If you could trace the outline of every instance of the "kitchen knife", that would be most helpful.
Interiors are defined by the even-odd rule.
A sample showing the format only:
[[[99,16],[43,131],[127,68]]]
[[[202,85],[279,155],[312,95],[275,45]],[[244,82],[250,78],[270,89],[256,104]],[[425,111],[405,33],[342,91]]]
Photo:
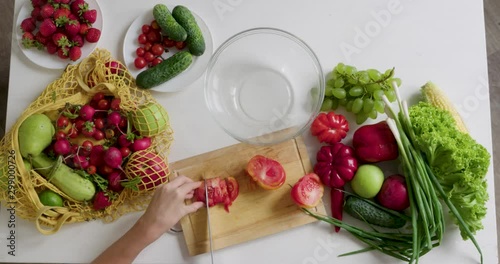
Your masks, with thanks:
[[[208,233],[209,237],[210,249],[211,263],[213,264],[214,262],[213,254],[212,237],[211,228],[210,217],[208,201],[208,190],[207,183],[206,179],[204,179],[205,195],[205,203],[207,211],[207,217]]]

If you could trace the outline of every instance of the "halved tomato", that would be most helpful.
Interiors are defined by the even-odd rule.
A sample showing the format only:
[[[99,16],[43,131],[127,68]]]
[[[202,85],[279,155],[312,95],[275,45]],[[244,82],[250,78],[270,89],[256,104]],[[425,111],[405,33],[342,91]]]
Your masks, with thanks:
[[[263,188],[269,190],[277,189],[283,185],[286,179],[286,174],[284,169],[281,164],[277,161],[260,155],[256,155],[249,161],[246,168],[247,172],[252,178],[255,181]]]
[[[291,192],[291,196],[294,201],[298,206],[307,208],[311,208],[317,206],[321,200],[324,192],[324,188],[318,175],[314,173],[309,173],[302,177],[292,188]]]

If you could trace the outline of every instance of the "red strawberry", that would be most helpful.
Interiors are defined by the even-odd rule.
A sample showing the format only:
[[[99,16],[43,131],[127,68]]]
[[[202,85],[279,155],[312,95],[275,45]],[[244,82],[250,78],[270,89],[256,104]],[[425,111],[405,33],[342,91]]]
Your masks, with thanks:
[[[65,29],[68,36],[73,36],[78,34],[80,30],[80,23],[76,20],[71,20],[65,25]]]
[[[59,48],[57,52],[58,56],[62,59],[67,59],[69,55],[69,48],[67,47],[62,47],[60,48]]]
[[[46,45],[47,51],[49,54],[53,54],[57,53],[58,49],[57,45],[52,42],[53,41],[48,41]]]
[[[100,39],[101,31],[99,29],[93,28],[89,28],[88,32],[86,36],[86,40],[91,43],[95,43],[96,42]]]
[[[52,35],[56,30],[57,29],[52,19],[48,18],[45,18],[40,25],[39,31],[43,36],[48,37]]]
[[[36,27],[36,23],[35,19],[29,17],[25,19],[21,22],[21,28],[23,31],[24,32],[32,32],[34,31]]]
[[[71,8],[70,8],[73,14],[78,15],[79,15],[85,11],[88,10],[88,4],[83,0],[76,0],[71,3]]]
[[[69,18],[68,18],[71,13],[69,9],[62,7],[57,9],[56,9],[53,16],[54,20],[58,26],[64,26],[69,20]]]
[[[55,45],[59,47],[68,47],[69,45],[69,41],[67,37],[67,36],[62,33],[54,33],[56,34],[52,35],[52,40]]]
[[[22,43],[23,47],[28,48],[29,48],[33,47],[35,39],[34,35],[30,32],[25,32],[22,37]]]
[[[48,41],[48,37],[43,36],[43,35],[39,30],[35,36],[35,40],[40,43],[40,44],[44,46],[46,45]]]
[[[73,46],[69,51],[69,57],[72,61],[76,61],[81,58],[82,53],[81,48],[77,46]]]
[[[40,15],[44,18],[51,18],[54,13],[54,7],[50,4],[44,4],[40,9]]]
[[[31,0],[32,6],[36,8],[36,7],[40,7],[46,4],[47,2],[47,0]]]
[[[84,43],[84,40],[82,36],[78,34],[73,36],[70,39],[71,43],[69,43],[73,46],[75,46],[82,47]]]
[[[82,19],[86,22],[91,24],[95,22],[97,17],[97,11],[94,9],[90,10],[89,10],[82,13]]]
[[[31,15],[31,17],[36,20],[38,21],[42,21],[43,19],[40,14],[41,10],[41,8],[40,7],[36,7],[32,10]]]
[[[80,35],[85,36],[87,34],[89,27],[89,25],[87,24],[80,24],[80,28],[79,33]]]
[[[71,13],[68,15],[68,19],[71,21],[72,20],[79,20],[79,19],[75,14]]]

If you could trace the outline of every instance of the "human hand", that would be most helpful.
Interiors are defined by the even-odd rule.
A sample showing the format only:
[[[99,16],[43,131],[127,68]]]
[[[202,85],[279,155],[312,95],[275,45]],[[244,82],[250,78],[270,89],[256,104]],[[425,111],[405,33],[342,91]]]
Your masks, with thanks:
[[[186,205],[184,201],[193,197],[195,189],[201,186],[201,182],[194,182],[188,177],[182,175],[173,179],[172,181],[157,188],[149,205],[139,222],[143,223],[147,229],[147,235],[154,241],[176,224],[183,216],[196,211],[200,208],[204,206],[203,202],[196,202]]]

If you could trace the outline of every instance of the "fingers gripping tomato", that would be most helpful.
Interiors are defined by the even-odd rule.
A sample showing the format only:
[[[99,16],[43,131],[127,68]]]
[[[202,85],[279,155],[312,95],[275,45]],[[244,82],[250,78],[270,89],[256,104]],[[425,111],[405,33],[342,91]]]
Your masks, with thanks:
[[[249,161],[246,168],[247,172],[252,178],[255,181],[263,188],[269,190],[277,189],[283,185],[286,179],[286,174],[283,167],[278,161],[265,157],[261,155],[256,155]]]
[[[346,182],[351,181],[357,171],[358,163],[354,155],[354,151],[352,148],[341,143],[336,143],[331,146],[322,146],[317,155],[317,162],[314,167],[314,171],[321,179],[326,186],[340,188],[344,186]]]
[[[349,127],[348,122],[343,115],[338,115],[333,112],[326,113],[320,113],[313,122],[311,127],[311,131],[312,135],[318,137],[320,142],[324,142],[329,144],[333,144],[339,142],[346,137]]]
[[[294,201],[298,206],[306,208],[311,208],[317,206],[321,200],[324,192],[324,188],[319,177],[314,173],[309,173],[302,177],[292,188],[291,192],[291,196]]]
[[[214,206],[218,204],[224,204],[225,210],[229,212],[229,206],[231,206],[233,201],[236,199],[239,193],[239,187],[238,183],[235,178],[229,177],[225,179],[219,178],[211,178],[206,180],[200,187],[195,190],[195,199],[198,201],[207,202],[209,207]],[[207,185],[208,197],[208,201],[205,201],[205,182]]]

